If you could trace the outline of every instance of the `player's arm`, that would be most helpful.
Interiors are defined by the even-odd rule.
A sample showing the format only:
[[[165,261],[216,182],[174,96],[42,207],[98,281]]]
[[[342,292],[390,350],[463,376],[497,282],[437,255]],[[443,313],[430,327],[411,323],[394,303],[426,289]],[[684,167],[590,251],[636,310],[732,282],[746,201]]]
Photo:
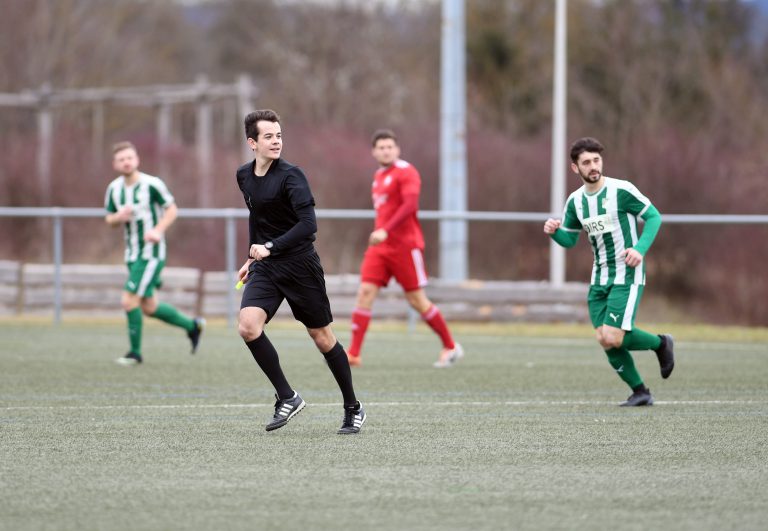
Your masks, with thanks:
[[[549,235],[556,243],[565,248],[571,248],[577,243],[580,231],[567,231],[561,228],[561,221],[558,219],[549,218],[545,224],[544,232]]]
[[[636,267],[640,265],[645,255],[654,241],[660,228],[662,221],[661,215],[655,207],[635,186],[630,184],[626,189],[619,190],[618,195],[619,202],[627,212],[643,219],[645,223],[642,233],[635,246],[624,251],[624,255],[625,263],[631,267]]]
[[[421,181],[420,174],[413,165],[406,165],[397,177],[397,183],[399,187],[401,199],[401,203],[397,210],[390,217],[383,226],[373,231],[369,237],[369,245],[376,245],[386,240],[391,232],[399,226],[411,216],[416,214],[418,210],[418,205],[421,187]]]
[[[255,259],[253,258],[248,258],[238,272],[238,279],[240,283],[244,282],[247,276],[249,269],[250,265],[252,264]]]
[[[649,205],[645,212],[641,216],[645,223],[640,237],[634,248],[644,256],[654,242],[662,223],[662,217],[659,211],[653,205]]]
[[[112,227],[116,227],[130,220],[132,214],[132,210],[130,206],[126,205],[118,209],[113,197],[111,184],[107,189],[104,202],[106,212],[105,219],[106,223]]]
[[[284,186],[284,193],[287,195],[298,221],[284,234],[272,240],[272,249],[259,250],[262,259],[271,254],[276,254],[285,249],[290,249],[317,232],[317,224],[314,206],[315,202],[306,177],[300,169],[296,168],[294,173],[287,177]],[[255,247],[264,247],[262,244]]]
[[[547,234],[559,245],[566,248],[571,248],[576,244],[582,228],[575,211],[572,198],[569,199],[564,210],[563,220],[550,218],[544,223],[544,233]]]
[[[178,216],[178,209],[175,203],[173,203],[164,207],[164,212],[162,216],[154,228],[156,230],[163,233],[174,223]]]
[[[164,212],[157,224],[153,228],[146,232],[144,237],[145,241],[156,243],[160,242],[166,230],[178,217],[178,209],[175,203],[171,203],[164,206]]]
[[[650,203],[641,216],[645,223],[642,233],[634,247],[629,249],[625,250],[624,255],[626,264],[632,267],[636,267],[640,264],[656,237],[662,223],[662,217],[658,210]]]
[[[157,178],[153,178],[149,186],[150,204],[159,204],[163,209],[163,214],[153,228],[146,232],[144,236],[145,241],[153,243],[157,243],[161,241],[165,232],[176,219],[178,216],[178,209],[175,203],[175,199],[163,181]]]
[[[121,225],[130,221],[132,214],[132,210],[130,205],[125,205],[118,210],[114,212],[110,212],[106,214],[105,219],[106,223],[113,227],[117,227]]]
[[[298,206],[294,206],[294,211],[298,219],[297,223],[283,235],[277,238],[272,241],[273,245],[271,252],[274,253],[279,252],[284,249],[289,249],[308,237],[317,232],[317,225],[314,207],[314,203],[309,203]]]
[[[389,234],[411,216],[418,212],[419,193],[413,193],[402,196],[402,202],[399,208],[393,213],[391,217],[384,226],[372,232],[369,238],[369,245],[376,245],[386,240]]]

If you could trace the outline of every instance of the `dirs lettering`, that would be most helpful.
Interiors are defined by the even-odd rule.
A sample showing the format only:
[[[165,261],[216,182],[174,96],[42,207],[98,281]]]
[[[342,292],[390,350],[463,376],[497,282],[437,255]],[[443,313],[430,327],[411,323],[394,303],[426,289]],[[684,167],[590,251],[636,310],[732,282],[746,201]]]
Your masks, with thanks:
[[[604,232],[606,228],[604,223],[601,219],[597,221],[592,221],[588,223],[584,224],[584,228],[588,235],[590,235],[595,232],[599,233]]]

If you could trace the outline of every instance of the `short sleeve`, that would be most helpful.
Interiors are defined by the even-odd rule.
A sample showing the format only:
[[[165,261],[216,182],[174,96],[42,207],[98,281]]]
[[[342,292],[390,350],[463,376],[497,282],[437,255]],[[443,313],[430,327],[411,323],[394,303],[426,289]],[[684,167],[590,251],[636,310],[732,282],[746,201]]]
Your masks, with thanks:
[[[620,209],[636,216],[641,216],[651,205],[650,200],[645,196],[631,183],[627,183],[627,185],[618,190],[618,201]]]
[[[159,179],[153,179],[150,185],[150,195],[152,201],[161,205],[162,206],[167,206],[172,204],[176,201],[163,181]]]
[[[113,187],[111,184],[107,189],[104,202],[105,208],[108,213],[117,213],[117,207],[114,201],[113,194]]]
[[[564,209],[563,220],[560,228],[566,231],[573,232],[578,232],[582,230],[582,225],[576,213],[574,196],[570,196]]]

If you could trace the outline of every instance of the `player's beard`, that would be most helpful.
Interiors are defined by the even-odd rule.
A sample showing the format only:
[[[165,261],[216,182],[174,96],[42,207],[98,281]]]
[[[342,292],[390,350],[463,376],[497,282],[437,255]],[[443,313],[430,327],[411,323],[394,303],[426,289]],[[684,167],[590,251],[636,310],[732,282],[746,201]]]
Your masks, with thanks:
[[[602,172],[595,172],[593,173],[588,174],[585,176],[584,174],[580,174],[584,182],[588,184],[593,184],[599,181],[602,176]]]

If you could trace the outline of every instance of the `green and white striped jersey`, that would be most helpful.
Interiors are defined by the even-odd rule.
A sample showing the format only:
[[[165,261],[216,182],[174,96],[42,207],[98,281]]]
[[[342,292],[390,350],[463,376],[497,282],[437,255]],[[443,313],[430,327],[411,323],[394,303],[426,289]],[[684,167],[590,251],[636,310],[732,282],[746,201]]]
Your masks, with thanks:
[[[643,215],[653,204],[629,181],[605,177],[605,185],[597,192],[589,195],[583,186],[571,194],[567,200],[560,229],[569,232],[585,232],[591,244],[594,256],[591,284],[602,285],[645,284],[645,261],[637,268],[627,266],[622,254],[626,249],[636,246],[638,239],[637,218]]]
[[[108,186],[105,197],[105,207],[108,213],[116,213],[123,205],[131,205],[133,212],[131,220],[124,224],[125,254],[125,261],[129,263],[141,259],[166,259],[166,245],[164,236],[159,243],[144,242],[144,234],[155,226],[162,216],[164,209],[174,203],[174,199],[167,187],[160,178],[140,172],[137,182],[127,187],[125,183],[125,179],[122,175],[113,180]]]

